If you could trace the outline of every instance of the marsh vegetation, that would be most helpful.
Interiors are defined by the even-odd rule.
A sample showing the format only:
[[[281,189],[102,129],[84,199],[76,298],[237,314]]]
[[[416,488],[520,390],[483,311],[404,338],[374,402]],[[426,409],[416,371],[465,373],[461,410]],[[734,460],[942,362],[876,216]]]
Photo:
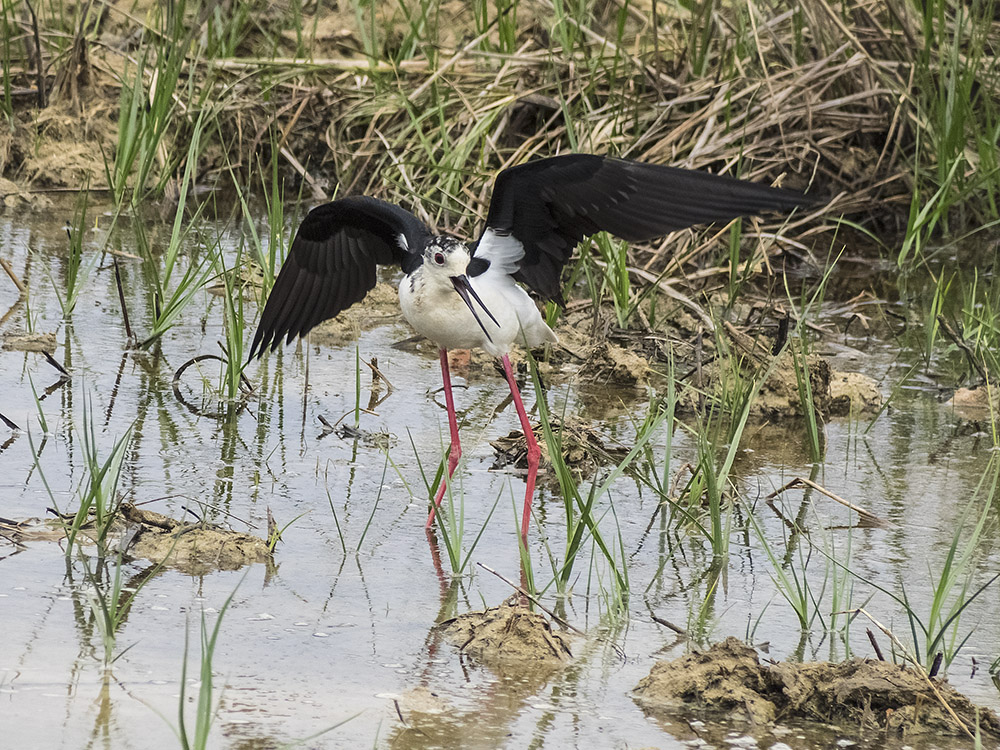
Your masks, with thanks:
[[[306,738],[305,746],[451,747],[473,736],[485,746],[678,746],[693,733],[716,743],[747,726],[693,713],[646,716],[630,696],[654,664],[736,636],[785,663],[881,656],[922,676],[936,673],[985,708],[1000,708],[997,486],[1000,470],[995,388],[1000,371],[1000,278],[997,266],[1000,12],[993,1],[697,2],[570,0],[369,3],[67,2],[4,0],[0,5],[0,262],[0,468],[0,595],[2,724],[11,746],[270,747]],[[403,204],[433,228],[474,239],[495,172],[528,159],[573,151],[599,152],[772,182],[827,199],[807,212],[684,231],[644,247],[597,236],[566,269],[566,305],[545,308],[561,345],[521,355],[519,372],[545,458],[529,545],[519,549],[519,429],[502,380],[482,352],[452,362],[466,452],[429,541],[421,523],[441,473],[447,433],[433,344],[409,339],[387,271],[370,299],[301,343],[246,365],[246,345],[297,224],[310,206],[335,195],[368,194]],[[526,590],[574,655],[567,665],[524,673],[475,663],[436,626],[508,599],[512,587],[479,562]],[[865,723],[790,727],[780,722],[753,730],[759,740],[822,748],[841,738],[887,746]],[[201,551],[193,568],[176,556],[194,533],[229,529],[257,539],[249,566]],[[967,747],[977,727],[962,719],[934,747]],[[149,523],[170,540],[164,553],[145,555],[137,545]],[[917,715],[898,745],[922,746]]]

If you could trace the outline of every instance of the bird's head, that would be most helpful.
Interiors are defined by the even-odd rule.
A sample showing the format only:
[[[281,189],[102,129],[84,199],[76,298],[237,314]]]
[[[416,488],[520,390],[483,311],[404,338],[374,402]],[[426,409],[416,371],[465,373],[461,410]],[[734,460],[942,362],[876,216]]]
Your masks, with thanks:
[[[424,264],[429,274],[444,279],[449,279],[460,276],[464,276],[471,257],[470,253],[466,245],[456,238],[449,235],[438,235],[430,238],[424,249]]]
[[[472,286],[466,273],[471,259],[471,254],[467,246],[456,238],[448,235],[438,235],[430,238],[424,248],[424,279],[431,283],[451,286],[461,297],[488,339],[492,340],[477,311],[477,307],[499,327],[499,323],[493,314],[485,305]]]

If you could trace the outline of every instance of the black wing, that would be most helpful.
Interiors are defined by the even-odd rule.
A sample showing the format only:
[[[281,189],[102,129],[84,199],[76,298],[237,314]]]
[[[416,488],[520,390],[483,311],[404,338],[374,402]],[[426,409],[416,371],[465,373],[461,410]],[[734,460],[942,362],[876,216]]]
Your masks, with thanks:
[[[520,258],[508,257],[516,242],[504,244],[505,261],[518,264],[513,277],[547,299],[561,299],[560,279],[562,269],[580,240],[599,231],[606,231],[630,241],[648,240],[696,224],[716,222],[773,210],[786,211],[817,202],[798,191],[776,188],[723,176],[659,165],[584,154],[574,154],[533,161],[504,170],[496,177],[486,224],[496,234],[513,236],[524,250]]]
[[[400,264],[408,273],[420,264],[422,247],[430,231],[416,217],[400,207],[377,199],[362,196],[344,198],[314,208],[302,222],[265,305],[251,346],[249,358],[262,354],[267,348],[276,349],[284,338],[289,342],[362,299],[375,286],[377,264]]]

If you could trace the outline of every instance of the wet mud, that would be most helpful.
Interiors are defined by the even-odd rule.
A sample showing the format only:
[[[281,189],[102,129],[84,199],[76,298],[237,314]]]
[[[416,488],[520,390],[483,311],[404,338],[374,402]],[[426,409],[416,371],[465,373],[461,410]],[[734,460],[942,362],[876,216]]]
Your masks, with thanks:
[[[754,649],[732,636],[704,651],[689,654],[673,661],[659,661],[635,688],[634,698],[648,713],[669,715],[688,708],[706,709],[709,716],[733,718],[760,728],[777,722],[806,721],[833,725],[854,735],[873,733],[901,737],[924,735],[968,736],[965,730],[978,727],[985,736],[1000,739],[1000,720],[992,711],[974,705],[942,679],[925,677],[916,670],[883,661],[855,658],[839,663],[824,662],[796,663],[790,662],[762,663]]]
[[[141,509],[125,502],[122,507],[123,515],[129,524],[127,550],[129,555],[165,565],[191,575],[202,575],[217,570],[236,570],[251,563],[268,563],[271,559],[271,553],[266,542],[258,537],[213,524],[185,523],[155,512]]]
[[[121,518],[112,522],[109,538],[118,540],[112,546],[128,557],[145,559],[193,576],[200,576],[217,570],[236,570],[253,563],[271,563],[272,555],[267,543],[254,535],[235,531],[216,524],[185,523],[153,511],[141,509],[130,503],[122,503]],[[64,519],[26,519],[22,520],[0,519],[0,537],[20,552],[33,542],[64,542],[71,516]],[[96,539],[96,530],[93,523],[81,525],[80,533],[83,538]]]
[[[567,638],[552,629],[550,622],[543,616],[519,604],[515,595],[498,606],[481,611],[466,613],[437,625],[445,636],[463,654],[478,663],[503,673],[514,671],[520,673],[540,669],[547,672],[560,667],[573,657]]]
[[[590,476],[597,467],[620,464],[630,450],[624,446],[611,444],[603,438],[597,429],[578,419],[570,417],[563,421],[550,417],[550,428],[560,441],[562,460],[574,473],[584,477]],[[492,469],[510,467],[527,470],[527,443],[523,431],[513,430],[506,435],[490,442],[496,454]],[[541,464],[550,463],[549,448],[542,425],[534,426],[535,438],[542,452]]]

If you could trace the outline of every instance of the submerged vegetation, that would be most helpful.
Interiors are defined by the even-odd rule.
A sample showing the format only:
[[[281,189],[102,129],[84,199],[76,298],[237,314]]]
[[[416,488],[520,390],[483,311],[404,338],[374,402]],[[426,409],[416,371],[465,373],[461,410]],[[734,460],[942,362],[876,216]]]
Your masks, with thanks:
[[[4,269],[17,286],[0,333],[60,326],[66,337],[36,346],[61,372],[47,389],[28,354],[19,375],[0,368],[0,384],[30,405],[4,424],[0,458],[16,456],[25,429],[24,485],[59,517],[66,579],[86,653],[97,642],[106,696],[111,672],[146,648],[139,638],[117,641],[167,567],[159,563],[128,576],[134,531],[122,516],[124,496],[165,502],[198,520],[267,525],[268,549],[278,558],[313,534],[335,611],[350,570],[356,566],[368,611],[377,611],[362,564],[372,561],[409,585],[417,521],[446,471],[440,428],[405,422],[424,396],[412,351],[393,370],[356,343],[357,331],[394,320],[379,301],[373,321],[347,316],[322,350],[316,338],[247,366],[245,345],[285,254],[289,234],[308,206],[336,195],[363,193],[402,203],[432,227],[474,239],[496,171],[523,161],[569,151],[597,152],[724,173],[806,191],[827,201],[803,213],[685,231],[643,247],[599,235],[566,270],[567,304],[545,310],[563,344],[526,355],[519,374],[535,397],[532,412],[546,464],[528,544],[518,546],[518,455],[509,473],[486,475],[474,450],[462,457],[429,539],[441,621],[484,596],[475,562],[509,543],[503,565],[521,569],[519,596],[549,599],[559,618],[587,618],[609,643],[650,622],[699,647],[736,631],[752,643],[773,639],[782,656],[847,658],[881,638],[885,657],[932,674],[966,662],[1000,675],[996,642],[976,637],[998,586],[987,564],[996,551],[1000,439],[995,388],[1000,375],[1000,287],[994,239],[1000,216],[1000,5],[987,1],[756,3],[508,0],[310,3],[68,2],[0,2],[0,197],[5,205],[66,211],[58,253],[0,247]],[[912,403],[915,389],[947,391],[979,411],[953,428],[932,419],[918,428],[947,435],[925,463],[961,462],[961,490],[934,521],[911,518],[900,487],[912,487],[870,442],[891,409]],[[181,747],[210,747],[222,701],[217,670],[227,629],[254,596],[225,578],[210,594],[221,604],[211,629],[202,604],[198,699],[183,665],[176,734]],[[488,365],[475,358],[456,367],[466,378],[464,419],[487,434],[497,413]],[[947,525],[923,558],[886,562],[880,534],[899,540],[917,523]],[[887,346],[905,367],[882,363],[848,394],[830,351],[855,355]],[[828,489],[849,472],[866,475],[848,501]],[[601,672],[604,658],[590,638],[577,662]],[[859,614],[892,623],[867,641]],[[683,627],[661,617],[669,608],[682,608]],[[310,366],[337,374],[321,387]],[[751,607],[733,630],[733,605]],[[830,444],[847,441],[834,465]],[[775,620],[788,632],[763,635]],[[745,575],[749,594],[730,581]]]

